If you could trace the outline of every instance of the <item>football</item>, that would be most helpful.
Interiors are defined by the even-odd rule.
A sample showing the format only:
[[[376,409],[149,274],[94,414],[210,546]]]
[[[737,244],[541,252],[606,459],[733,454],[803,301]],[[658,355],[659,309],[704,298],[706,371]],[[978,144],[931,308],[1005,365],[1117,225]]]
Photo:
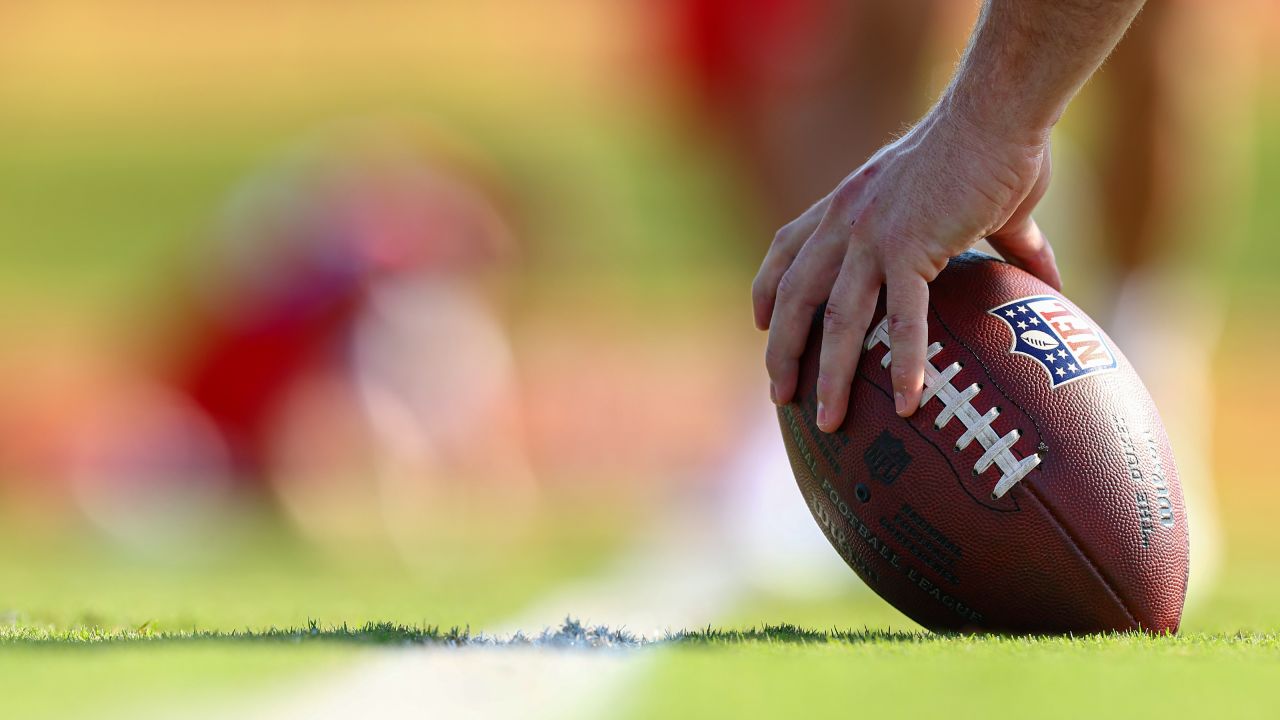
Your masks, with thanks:
[[[925,386],[919,409],[906,420],[895,414],[889,367],[892,352],[882,296],[864,343],[843,425],[830,435],[817,429],[815,388],[823,323],[819,309],[802,359],[796,400],[777,409],[783,436],[798,485],[815,520],[841,557],[876,593],[919,624],[936,631],[1034,633],[1177,632],[1188,578],[1188,538],[1184,503],[1170,446],[1153,401],[1133,369],[1105,333],[1070,301],[1028,273],[983,254],[968,253],[953,260],[931,284]]]

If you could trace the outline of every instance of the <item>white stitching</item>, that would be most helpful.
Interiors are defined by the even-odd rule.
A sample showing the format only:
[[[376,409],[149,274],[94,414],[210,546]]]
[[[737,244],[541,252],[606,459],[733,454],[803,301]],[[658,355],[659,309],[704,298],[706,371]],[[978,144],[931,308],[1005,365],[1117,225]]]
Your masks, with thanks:
[[[956,414],[966,407],[971,407],[971,401],[980,391],[980,386],[973,384],[961,391],[956,392],[954,387],[948,383],[940,387],[937,396],[944,402],[944,407],[939,413],[934,423],[935,428],[940,430],[945,427]],[[966,428],[970,424],[965,422]]]
[[[981,391],[980,385],[974,384],[960,391],[950,382],[961,370],[961,363],[953,363],[940,372],[931,361],[942,349],[942,343],[934,343],[929,346],[926,354],[924,390],[920,403],[921,408],[936,396],[944,405],[933,424],[940,430],[954,417],[959,419],[966,429],[956,443],[956,450],[963,450],[975,438],[984,449],[984,453],[974,465],[975,475],[984,472],[994,464],[1001,470],[1001,476],[993,490],[992,497],[998,499],[1041,463],[1039,453],[1019,459],[1010,449],[1020,437],[1020,432],[1015,429],[1000,437],[990,425],[999,415],[999,408],[992,408],[984,415],[980,414],[971,402]],[[886,317],[867,336],[864,348],[871,351],[877,344],[883,344],[887,350],[881,361],[882,367],[888,367],[891,361],[891,345]]]
[[[976,437],[979,432],[990,425],[999,414],[999,409],[994,407],[981,417],[979,422],[972,426],[968,427],[956,442],[955,447],[958,450],[964,450]]]

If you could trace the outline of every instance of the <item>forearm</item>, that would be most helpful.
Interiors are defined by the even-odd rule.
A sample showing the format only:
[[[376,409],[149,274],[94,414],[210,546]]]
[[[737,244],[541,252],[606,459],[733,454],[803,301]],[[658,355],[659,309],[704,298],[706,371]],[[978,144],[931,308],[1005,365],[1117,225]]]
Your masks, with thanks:
[[[986,132],[1001,133],[1006,139],[1031,144],[1042,140],[1059,118],[1069,102],[1110,53],[1144,4],[1145,0],[986,0],[969,44],[953,80],[938,107]]]

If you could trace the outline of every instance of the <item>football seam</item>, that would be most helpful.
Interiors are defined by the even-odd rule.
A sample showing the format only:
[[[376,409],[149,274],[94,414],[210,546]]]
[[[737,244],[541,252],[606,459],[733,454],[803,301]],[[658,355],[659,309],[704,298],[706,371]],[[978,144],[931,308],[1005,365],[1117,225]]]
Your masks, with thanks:
[[[975,350],[971,345],[952,331],[938,310],[931,302],[930,309],[937,321],[952,338],[969,352],[980,366],[987,378],[992,384],[1010,404],[1017,408],[1020,412],[1035,428],[1037,447],[1043,446],[1048,448],[1044,441],[1044,432],[1038,420],[1019,403],[1013,397],[996,378],[991,368],[987,363]],[[1044,454],[1047,456],[1047,449]]]
[[[934,448],[952,470],[952,474],[957,486],[976,504],[990,511],[1008,514],[1022,511],[1016,497],[1005,495],[1012,502],[1013,508],[1000,508],[986,503],[974,495],[964,483],[961,477],[961,471],[957,468],[953,459],[954,454],[949,452],[931,438],[924,432],[908,422],[904,425],[912,430],[922,440]],[[878,392],[891,402],[893,401],[892,394],[878,385],[873,378],[860,371],[855,371],[855,377],[860,378],[870,387]]]
[[[1134,626],[1138,628],[1142,627],[1136,616],[1112,583],[1102,571],[1101,566],[1086,552],[1082,543],[1038,492],[1031,483],[1021,484],[1032,499],[1043,508],[1046,516],[1068,541],[1075,553],[1084,560],[1088,567]],[[930,304],[930,308],[941,326],[962,345],[973,354],[995,387],[1020,409],[1036,429],[1041,444],[1044,436],[1038,420],[1024,409],[1010,396],[996,379],[984,360],[962,339],[953,333],[937,309]],[[975,259],[980,262],[998,264],[1008,264],[997,258],[983,255]]]
[[[1036,452],[1041,455],[1042,460],[1048,456],[1048,447],[1044,440],[1044,432],[1038,420],[1012,396],[996,378],[991,368],[978,352],[967,342],[952,330],[936,306],[930,300],[929,311],[947,335],[965,350],[971,356],[981,369],[982,373],[985,377],[999,393],[1003,399],[1018,410],[1022,417],[1030,423],[1035,433]],[[1015,423],[1014,427],[1021,431],[1023,428],[1021,423]],[[979,501],[985,507],[991,507],[980,501]],[[992,259],[991,262],[1000,262]],[[968,493],[967,486],[964,491]]]
[[[1051,507],[1030,484],[1022,486],[1036,503],[1042,507],[1046,516],[1068,541],[1072,549],[1085,563],[1118,606],[1125,614],[1135,629],[1143,629],[1142,624],[1113,584],[1102,571],[1101,565],[1094,561],[1086,551],[1084,546],[1070,529],[1068,525],[1061,520]]]

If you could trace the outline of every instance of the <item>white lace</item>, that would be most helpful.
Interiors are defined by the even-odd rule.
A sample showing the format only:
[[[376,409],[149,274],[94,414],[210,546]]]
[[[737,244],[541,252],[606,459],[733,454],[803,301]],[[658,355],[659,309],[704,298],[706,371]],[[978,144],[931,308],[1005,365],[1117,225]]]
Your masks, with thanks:
[[[935,428],[942,429],[954,418],[959,419],[966,429],[953,446],[957,451],[964,450],[975,438],[985,450],[974,466],[975,475],[984,472],[994,464],[1002,473],[991,495],[998,499],[1041,463],[1040,454],[1032,454],[1024,458],[1017,457],[1010,449],[1020,437],[1020,432],[1015,429],[1000,437],[990,426],[1000,413],[999,409],[994,407],[981,415],[971,402],[981,391],[981,387],[975,383],[963,389],[956,388],[951,382],[961,369],[961,363],[954,363],[939,371],[930,360],[942,351],[943,345],[935,342],[928,346],[926,355],[924,388],[920,403],[921,408],[936,397],[943,405],[934,422]],[[881,360],[882,367],[889,367],[892,351],[886,318],[879,323],[868,336],[864,348],[870,350],[882,343],[887,349]]]

